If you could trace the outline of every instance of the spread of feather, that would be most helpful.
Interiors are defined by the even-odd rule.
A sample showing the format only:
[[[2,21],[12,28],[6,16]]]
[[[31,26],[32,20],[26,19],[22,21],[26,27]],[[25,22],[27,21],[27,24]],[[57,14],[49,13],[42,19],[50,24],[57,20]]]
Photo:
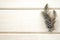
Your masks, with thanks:
[[[48,28],[49,32],[52,32],[54,29],[54,25],[56,21],[55,22],[56,16],[56,11],[54,9],[52,14],[54,15],[53,16],[51,15],[50,14],[48,8],[48,4],[46,4],[46,5],[43,12],[42,13],[43,16],[45,21],[46,27]]]

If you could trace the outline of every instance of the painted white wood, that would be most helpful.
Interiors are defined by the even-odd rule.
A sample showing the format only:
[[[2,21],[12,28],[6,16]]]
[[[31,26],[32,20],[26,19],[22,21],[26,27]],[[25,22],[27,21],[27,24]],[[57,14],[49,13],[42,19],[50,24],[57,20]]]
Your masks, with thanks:
[[[60,34],[0,34],[0,40],[60,40]]]
[[[1,25],[0,29],[1,33],[2,31],[6,31],[19,32],[37,32],[42,31],[42,32],[46,31],[45,25],[43,21],[44,21],[42,17],[41,18],[41,14],[40,11],[34,10],[0,10],[0,25],[1,23],[0,27]],[[45,27],[45,31],[44,29]],[[42,26],[43,26],[43,27],[42,28]]]
[[[0,10],[0,32],[48,32],[48,28],[47,30],[45,23],[44,22],[43,16],[42,18],[42,13],[40,13],[44,10]],[[60,32],[60,10],[56,10],[57,16],[55,26],[55,31],[53,32]],[[51,12],[52,14],[52,9]]]
[[[0,0],[0,8],[43,8],[48,2],[49,6],[49,7],[54,8],[60,8],[60,0]]]
[[[41,11],[43,10],[0,10],[0,32],[48,32],[48,28],[47,30],[46,26],[44,22],[44,19],[42,18]],[[0,8],[45,8],[43,7],[47,4],[45,3],[48,3],[50,8],[60,8],[60,0],[0,0]],[[60,34],[0,34],[0,40],[60,40]],[[57,12],[57,17],[55,27],[55,31],[53,32],[60,32],[60,10],[56,10]]]

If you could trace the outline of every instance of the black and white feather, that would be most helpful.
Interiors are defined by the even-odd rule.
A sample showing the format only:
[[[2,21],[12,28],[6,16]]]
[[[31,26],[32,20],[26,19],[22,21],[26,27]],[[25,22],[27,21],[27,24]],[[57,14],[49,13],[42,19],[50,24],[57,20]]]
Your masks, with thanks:
[[[56,21],[55,22],[56,16],[56,12],[57,11],[53,10],[53,16],[51,18],[49,14],[51,14],[49,12],[48,5],[47,3],[46,5],[43,12],[42,13],[43,16],[45,21],[46,27],[48,28],[49,32],[52,32],[54,29],[54,25]]]

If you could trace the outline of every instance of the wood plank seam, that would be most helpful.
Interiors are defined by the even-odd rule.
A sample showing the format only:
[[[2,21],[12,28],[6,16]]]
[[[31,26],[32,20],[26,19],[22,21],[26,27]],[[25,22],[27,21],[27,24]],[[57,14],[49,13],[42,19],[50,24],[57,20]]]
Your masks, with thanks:
[[[0,10],[43,10],[45,8],[0,8]],[[57,10],[60,10],[60,8],[49,8],[49,10],[55,10],[53,9]]]
[[[0,32],[0,34],[60,34],[60,32]]]

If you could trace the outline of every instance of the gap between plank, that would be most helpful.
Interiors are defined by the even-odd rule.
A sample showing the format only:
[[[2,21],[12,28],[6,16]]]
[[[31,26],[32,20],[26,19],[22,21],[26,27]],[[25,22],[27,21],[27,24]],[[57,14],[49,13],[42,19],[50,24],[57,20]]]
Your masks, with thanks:
[[[0,10],[43,10],[45,8],[0,8]],[[60,8],[49,8],[49,10],[55,10],[53,9],[57,10],[60,10]]]
[[[60,34],[60,32],[0,32],[0,34]]]

